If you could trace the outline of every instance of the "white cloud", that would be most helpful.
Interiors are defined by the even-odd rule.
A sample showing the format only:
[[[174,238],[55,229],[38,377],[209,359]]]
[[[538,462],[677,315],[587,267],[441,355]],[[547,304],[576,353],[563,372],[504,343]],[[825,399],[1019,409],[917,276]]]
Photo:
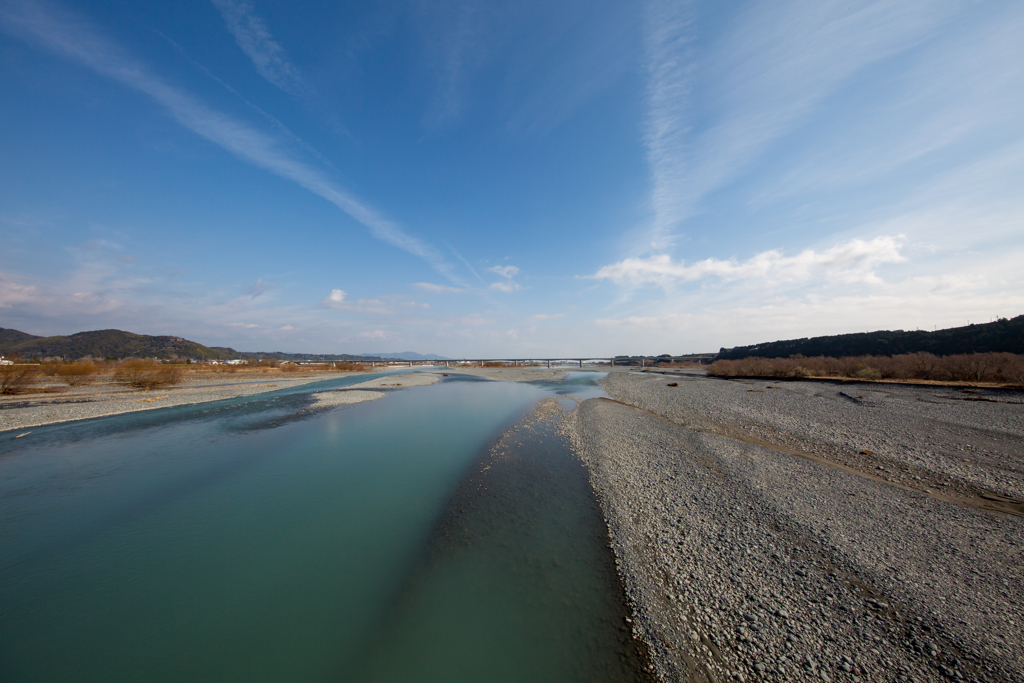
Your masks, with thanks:
[[[0,309],[33,304],[39,301],[40,297],[40,293],[38,287],[34,285],[24,285],[10,280],[2,274],[0,274]]]
[[[553,320],[563,318],[565,314],[563,313],[559,313],[555,314],[538,314],[529,316],[528,319],[532,321],[536,321]]]
[[[417,287],[435,293],[457,293],[466,291],[462,288],[424,282],[418,282],[413,285]]]
[[[486,269],[490,272],[492,272],[509,279],[513,277],[519,273],[519,269],[515,266],[510,265],[506,266],[496,266]]]
[[[252,329],[258,328],[261,326],[257,324],[249,323],[236,322],[234,323],[229,323],[228,326],[237,328]]]
[[[0,6],[0,27],[21,38],[34,41],[56,53],[90,68],[102,75],[149,96],[159,104],[181,125],[247,162],[287,179],[332,203],[368,229],[374,237],[421,258],[442,275],[453,281],[452,267],[435,248],[408,234],[392,222],[350,195],[327,176],[285,148],[281,140],[212,109],[189,93],[169,85],[148,70],[144,64],[130,58],[118,47],[96,34],[85,22],[66,13],[48,12],[40,5],[15,0]]]
[[[232,0],[211,0],[222,14],[229,30],[244,53],[250,58],[259,74],[269,82],[292,95],[301,95],[306,89],[301,73],[288,60],[282,47],[274,39],[262,18],[254,14],[252,7],[246,3]]]
[[[665,297],[631,301],[628,308],[616,308],[594,321],[603,345],[638,352],[696,352],[783,339],[888,329],[938,329],[992,320],[997,315],[1010,317],[1024,312],[1024,278],[1018,265],[1024,258],[1024,247],[1014,245],[995,258],[972,251],[944,251],[929,256],[923,253],[897,267],[893,277],[876,284],[857,284],[813,289],[802,287],[782,289],[764,288],[759,279],[742,286],[670,291]]]
[[[369,313],[381,315],[394,315],[399,309],[420,308],[430,308],[413,301],[399,301],[394,297],[372,298],[364,298],[353,302],[348,300],[346,292],[339,289],[332,289],[331,293],[321,302],[321,307],[337,310],[342,310],[360,313]]]
[[[494,266],[486,270],[507,279],[489,284],[488,288],[507,293],[511,293],[523,288],[511,279],[520,272],[518,267],[510,265],[504,266]]]
[[[617,284],[634,285],[654,284],[664,286],[714,277],[727,281],[759,279],[769,283],[784,283],[807,282],[815,278],[830,282],[855,283],[881,283],[873,269],[882,264],[906,261],[899,251],[902,246],[902,236],[881,236],[868,241],[855,239],[821,252],[807,249],[794,256],[786,257],[778,249],[762,252],[743,262],[734,259],[724,260],[711,258],[688,265],[683,262],[673,262],[669,255],[657,255],[645,258],[628,258],[618,263],[602,267],[592,278],[607,279]]]
[[[373,342],[387,341],[390,337],[389,333],[383,330],[373,330],[360,333],[355,337],[362,341],[375,341]]]

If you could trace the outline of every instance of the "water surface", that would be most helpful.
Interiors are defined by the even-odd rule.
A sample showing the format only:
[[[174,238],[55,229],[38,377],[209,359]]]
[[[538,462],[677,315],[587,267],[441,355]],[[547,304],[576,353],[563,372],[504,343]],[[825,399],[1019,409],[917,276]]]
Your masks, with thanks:
[[[621,592],[601,565],[609,559],[593,509],[564,500],[550,510],[551,495],[532,505],[536,490],[514,484],[515,476],[496,478],[512,493],[477,500],[469,523],[491,531],[471,535],[489,548],[486,562],[439,542],[445,522],[461,518],[452,510],[468,501],[464,490],[493,439],[554,388],[542,385],[487,382],[454,377],[433,386],[391,392],[379,401],[320,412],[313,409],[307,392],[367,379],[360,377],[255,397],[38,428],[21,441],[0,434],[0,676],[4,681],[367,680],[367,670],[378,680],[478,680],[493,662],[523,662],[500,680],[584,680],[553,661],[586,661],[595,643],[620,642]],[[531,520],[530,531],[493,529],[493,520],[514,508]],[[534,463],[568,473],[566,462],[534,450]],[[530,565],[553,555],[577,560],[571,569]],[[529,596],[543,590],[559,600],[538,602]],[[572,609],[551,610],[565,596]],[[510,582],[509,573],[536,576]],[[548,631],[525,627],[547,622]],[[543,643],[558,642],[557,653]]]

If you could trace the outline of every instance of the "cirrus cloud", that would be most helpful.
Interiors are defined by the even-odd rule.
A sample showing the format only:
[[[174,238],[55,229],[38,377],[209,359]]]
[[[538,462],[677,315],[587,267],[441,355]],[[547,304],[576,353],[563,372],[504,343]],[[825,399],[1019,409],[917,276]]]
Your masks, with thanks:
[[[427,291],[438,293],[457,293],[464,292],[465,288],[454,287],[450,286],[424,282],[418,282],[413,285]]]
[[[513,277],[519,273],[519,268],[512,265],[506,266],[496,266],[486,269],[490,272],[492,272],[509,279]]]

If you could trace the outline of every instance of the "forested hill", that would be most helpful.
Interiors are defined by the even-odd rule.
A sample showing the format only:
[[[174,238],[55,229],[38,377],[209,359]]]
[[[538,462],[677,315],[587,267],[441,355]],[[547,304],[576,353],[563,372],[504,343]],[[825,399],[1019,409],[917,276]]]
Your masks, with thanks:
[[[835,357],[869,355],[892,355],[921,352],[927,352],[942,356],[947,355],[980,352],[1007,352],[1024,354],[1024,314],[1011,319],[1000,319],[994,322],[934,331],[881,331],[797,339],[730,348],[722,348],[716,359],[735,360],[752,356],[771,358],[786,358],[798,354],[806,357],[825,356]]]
[[[175,336],[153,336],[137,334],[114,329],[82,332],[66,336],[41,337],[12,329],[0,328],[0,355],[18,355],[26,359],[55,357],[74,359],[86,357],[101,358],[141,358],[215,360],[248,359],[271,359],[293,361],[342,361],[379,360],[378,356],[361,356],[346,354],[318,354],[271,352],[240,352],[228,347],[210,347]]]
[[[0,328],[0,351],[18,344],[35,339],[39,339],[40,337],[16,330],[10,329]]]
[[[41,358],[50,357],[79,358],[89,356],[99,358],[111,357],[118,358],[142,357],[169,358],[174,357],[213,360],[236,358],[237,355],[225,353],[179,337],[141,335],[114,329],[82,332],[66,336],[39,337],[14,330],[0,328],[0,353],[7,355],[18,354],[27,358],[37,357]]]

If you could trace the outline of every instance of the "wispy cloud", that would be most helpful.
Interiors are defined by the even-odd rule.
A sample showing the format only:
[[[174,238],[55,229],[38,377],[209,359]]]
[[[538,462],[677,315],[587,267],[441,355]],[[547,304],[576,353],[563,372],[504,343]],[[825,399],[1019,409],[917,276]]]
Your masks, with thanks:
[[[770,283],[785,283],[808,282],[815,278],[830,282],[855,283],[881,283],[874,270],[880,264],[901,262],[906,260],[900,253],[902,237],[883,236],[867,241],[856,239],[820,252],[808,248],[794,256],[786,257],[780,250],[771,250],[760,253],[745,261],[710,258],[688,265],[683,262],[675,262],[667,255],[657,255],[646,258],[631,258],[601,268],[592,278],[607,279],[618,284],[637,285],[652,284],[666,286],[713,277],[728,281],[743,280],[760,280]]]
[[[508,265],[504,266],[494,266],[487,269],[488,271],[496,274],[506,279],[489,284],[489,289],[491,289],[507,293],[511,293],[522,289],[521,285],[512,279],[520,272],[519,268],[513,265]]]
[[[702,200],[713,191],[734,180],[760,158],[776,141],[796,128],[819,103],[859,71],[917,45],[964,4],[955,0],[937,3],[923,0],[892,3],[881,0],[852,7],[844,1],[794,0],[781,3],[756,3],[736,18],[727,36],[715,45],[697,51],[694,3],[656,0],[647,5],[648,103],[645,138],[651,175],[652,239],[659,244],[671,242],[681,223],[700,211]]]
[[[265,282],[260,279],[248,286],[245,290],[247,294],[251,295],[252,299],[256,299],[257,298],[276,286],[276,284],[271,282]]]
[[[252,7],[248,3],[231,0],[210,0],[221,13],[229,30],[244,53],[250,58],[259,74],[269,82],[291,95],[300,97],[305,96],[307,88],[301,73],[287,58],[284,50],[273,37],[262,18],[255,14]]]
[[[528,319],[532,321],[539,321],[561,319],[566,315],[563,313],[558,313],[556,314],[537,314],[529,316]]]
[[[519,284],[513,281],[499,281],[491,284],[488,288],[507,293],[518,291],[523,288]]]
[[[466,291],[464,288],[454,287],[450,286],[424,282],[417,282],[414,286],[424,290],[436,293],[458,293]]]
[[[486,270],[497,274],[505,278],[511,278],[519,273],[519,268],[512,265],[505,266],[494,266]]]
[[[325,308],[363,313],[369,313],[381,315],[394,315],[399,309],[428,308],[430,306],[407,300],[399,300],[395,297],[360,299],[356,301],[349,301],[345,291],[338,289],[333,289],[327,297],[321,301],[321,306]]]
[[[442,126],[458,118],[463,108],[463,90],[466,78],[483,62],[481,53],[487,44],[486,38],[490,31],[489,21],[491,8],[487,3],[471,2],[451,2],[441,0],[421,4],[422,16],[419,23],[427,41],[427,61],[435,72],[434,99],[424,122],[430,127]]]
[[[381,342],[391,339],[393,335],[384,330],[373,330],[371,331],[362,332],[356,335],[357,339],[362,341]]]
[[[433,247],[405,232],[395,224],[350,195],[322,172],[306,163],[290,151],[277,139],[211,108],[190,94],[166,83],[115,45],[100,36],[83,20],[65,11],[42,4],[14,0],[0,7],[0,26],[9,33],[39,44],[56,53],[92,69],[102,75],[147,95],[157,102],[181,125],[249,163],[292,181],[332,203],[368,229],[374,237],[421,258],[442,275],[460,285],[448,261]]]

